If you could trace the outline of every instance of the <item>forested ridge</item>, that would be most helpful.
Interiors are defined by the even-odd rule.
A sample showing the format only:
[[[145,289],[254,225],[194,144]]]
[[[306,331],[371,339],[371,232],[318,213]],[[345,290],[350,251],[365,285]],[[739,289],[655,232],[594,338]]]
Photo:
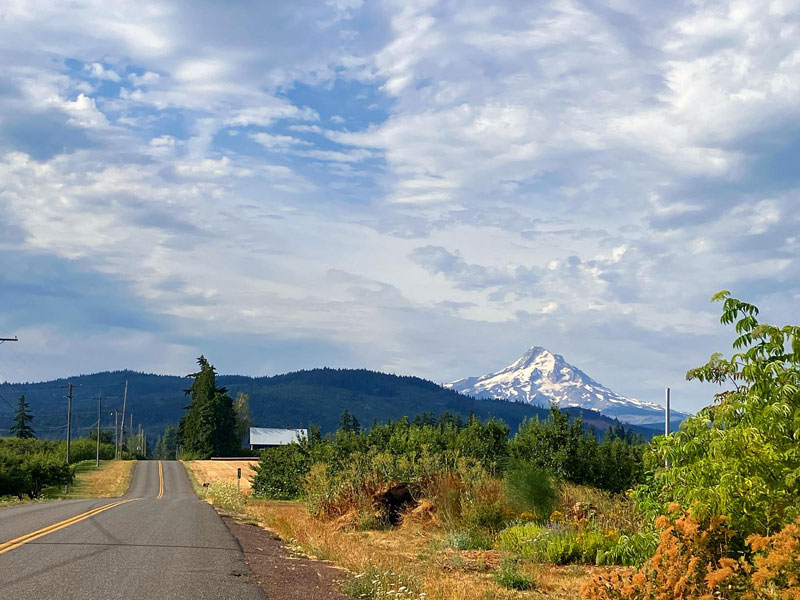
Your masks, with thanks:
[[[249,395],[253,423],[260,426],[291,427],[307,427],[309,423],[317,424],[325,432],[335,431],[343,411],[348,410],[365,425],[426,413],[438,414],[448,412],[466,417],[473,413],[481,419],[501,418],[514,432],[525,418],[548,418],[548,409],[504,401],[476,400],[417,377],[392,375],[363,369],[340,369],[322,368],[265,377],[217,375],[217,384],[228,389],[233,397],[242,392]],[[130,371],[112,371],[38,383],[0,384],[0,393],[11,405],[0,401],[0,435],[8,435],[13,422],[13,406],[19,396],[24,394],[34,417],[38,437],[62,438],[65,432],[66,402],[66,384],[74,383],[73,426],[78,435],[85,435],[97,419],[97,397],[100,392],[104,397],[103,426],[113,428],[115,408],[121,409],[124,381],[128,381],[128,416],[133,412],[134,428],[140,423],[152,436],[161,435],[166,425],[176,425],[184,415],[189,399],[184,391],[192,384],[186,377],[149,374]],[[615,421],[591,411],[582,411],[584,423],[602,433]],[[653,433],[650,429],[631,428],[649,439]],[[581,411],[570,409],[569,413],[576,417]]]

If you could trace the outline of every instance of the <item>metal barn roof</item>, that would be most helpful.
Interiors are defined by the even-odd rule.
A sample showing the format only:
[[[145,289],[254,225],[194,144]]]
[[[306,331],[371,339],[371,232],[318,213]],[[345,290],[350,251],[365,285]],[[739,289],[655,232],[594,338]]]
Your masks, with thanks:
[[[286,445],[293,442],[297,442],[302,438],[307,438],[307,429],[262,428],[258,427],[250,427],[250,445],[255,446],[267,446]]]

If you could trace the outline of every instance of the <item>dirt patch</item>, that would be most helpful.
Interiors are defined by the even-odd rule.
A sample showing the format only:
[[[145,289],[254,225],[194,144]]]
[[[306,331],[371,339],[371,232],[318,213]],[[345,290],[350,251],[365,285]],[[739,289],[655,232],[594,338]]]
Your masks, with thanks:
[[[241,469],[241,491],[248,496],[251,492],[251,486],[250,479],[255,473],[251,468],[259,463],[256,461],[227,461],[193,460],[185,463],[191,471],[199,485],[220,481],[237,484],[237,469]]]
[[[244,552],[246,562],[268,598],[272,600],[347,600],[347,597],[337,590],[341,581],[347,578],[347,572],[332,563],[300,557],[286,548],[274,534],[255,525],[238,522],[229,516],[222,516],[223,520],[233,535],[237,538]]]

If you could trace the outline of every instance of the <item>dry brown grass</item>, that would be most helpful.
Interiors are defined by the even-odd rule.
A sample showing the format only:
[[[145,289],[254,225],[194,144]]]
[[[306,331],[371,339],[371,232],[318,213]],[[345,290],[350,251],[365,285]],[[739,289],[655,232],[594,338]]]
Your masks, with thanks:
[[[109,460],[101,461],[99,469],[92,464],[81,464],[76,471],[76,478],[67,495],[68,498],[118,497],[124,495],[129,487],[133,466],[136,461]]]
[[[508,600],[520,598],[545,598],[571,600],[579,598],[579,589],[591,576],[602,569],[592,567],[525,564],[521,568],[535,577],[537,584],[535,590],[524,592],[507,590],[498,586],[491,573],[500,561],[497,551],[459,551],[446,547],[443,530],[431,527],[431,522],[426,519],[406,523],[401,527],[383,531],[370,531],[344,530],[335,523],[321,521],[309,515],[304,506],[295,502],[264,501],[250,499],[246,510],[248,516],[276,533],[296,550],[312,557],[333,561],[354,573],[368,571],[371,567],[401,573],[414,580],[421,581],[427,600]]]
[[[242,468],[241,492],[247,495],[251,494],[251,484],[250,479],[254,474],[251,467],[256,465],[259,461],[249,461],[245,460],[227,461],[195,460],[183,462],[185,466],[190,469],[198,484],[211,483],[218,481],[237,484],[237,468]]]

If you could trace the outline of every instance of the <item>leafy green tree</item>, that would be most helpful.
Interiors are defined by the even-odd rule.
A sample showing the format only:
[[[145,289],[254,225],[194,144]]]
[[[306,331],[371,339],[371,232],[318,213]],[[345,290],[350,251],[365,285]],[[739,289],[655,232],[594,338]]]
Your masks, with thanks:
[[[30,406],[25,400],[25,396],[21,395],[18,401],[18,406],[13,419],[13,424],[10,430],[11,434],[15,437],[23,439],[31,439],[36,437],[35,432],[30,424],[34,418],[29,410]]]
[[[311,466],[307,445],[305,442],[263,449],[259,462],[254,468],[255,473],[251,479],[251,483],[254,493],[259,496],[275,499],[294,499],[300,496],[302,492],[302,485],[304,478]]]
[[[100,438],[101,444],[111,444],[113,441],[113,435],[112,431],[105,429],[101,429],[100,434]],[[94,427],[89,431],[88,438],[89,439],[96,442],[97,438],[97,431]]]
[[[657,438],[652,460],[657,465],[650,489],[651,496],[664,503],[676,500],[700,517],[718,514],[729,516],[731,525],[742,534],[772,532],[800,515],[800,327],[793,325],[778,326],[759,323],[757,306],[732,298],[727,290],[715,295],[712,300],[723,302],[721,323],[734,326],[738,336],[732,344],[736,351],[728,360],[717,352],[705,365],[688,371],[686,379],[710,382],[727,386],[725,390],[715,395],[715,402],[684,422],[679,431],[665,438]]]
[[[186,455],[199,458],[207,458],[213,455],[228,456],[235,454],[241,448],[241,443],[237,438],[235,413],[232,399],[225,388],[216,388],[216,370],[203,355],[197,360],[201,370],[188,376],[195,379],[190,388],[184,392],[191,397],[191,403],[186,407],[187,413],[181,420],[179,427],[179,438]]]

